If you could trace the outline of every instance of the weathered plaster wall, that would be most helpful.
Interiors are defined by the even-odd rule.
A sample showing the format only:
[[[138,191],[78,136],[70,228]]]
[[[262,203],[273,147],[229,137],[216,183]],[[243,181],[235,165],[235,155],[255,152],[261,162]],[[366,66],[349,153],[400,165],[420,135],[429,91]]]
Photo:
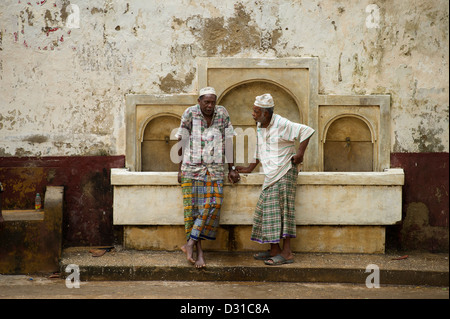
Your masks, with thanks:
[[[64,241],[65,245],[88,245],[109,244],[113,242],[111,194],[107,171],[112,167],[123,167],[125,150],[125,94],[197,93],[197,57],[254,57],[275,58],[315,56],[319,58],[319,93],[347,95],[358,94],[391,94],[391,167],[405,168],[406,183],[404,189],[403,224],[390,231],[391,242],[400,241],[401,247],[448,251],[449,54],[449,4],[444,0],[376,0],[353,1],[243,0],[233,1],[211,0],[5,0],[0,2],[0,167],[5,168],[1,182],[8,187],[5,192],[14,207],[23,202],[23,194],[12,195],[14,177],[25,167],[34,167],[38,178],[31,181],[42,188],[48,184],[65,186]],[[35,186],[27,189],[32,202]]]
[[[449,6],[447,1],[398,1],[295,1],[291,0],[257,1],[182,0],[178,1],[60,0],[7,0],[0,3],[0,156],[55,156],[125,154],[124,93],[196,93],[196,57],[205,56],[233,57],[292,57],[317,56],[320,60],[320,94],[392,94],[392,152],[448,152],[448,57],[448,20]]]

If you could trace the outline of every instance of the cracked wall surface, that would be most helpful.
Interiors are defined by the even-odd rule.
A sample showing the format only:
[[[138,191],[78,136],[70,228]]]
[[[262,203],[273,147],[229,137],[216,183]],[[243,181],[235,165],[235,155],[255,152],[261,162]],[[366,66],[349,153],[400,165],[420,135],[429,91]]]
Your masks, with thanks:
[[[128,93],[197,93],[195,58],[200,57],[319,57],[319,94],[391,94],[392,131],[391,152],[448,152],[449,90],[448,18],[449,8],[447,1],[334,1],[254,0],[250,1],[188,0],[175,1],[63,0],[32,1],[9,0],[0,2],[0,156],[39,156],[118,155],[125,153],[124,95]]]

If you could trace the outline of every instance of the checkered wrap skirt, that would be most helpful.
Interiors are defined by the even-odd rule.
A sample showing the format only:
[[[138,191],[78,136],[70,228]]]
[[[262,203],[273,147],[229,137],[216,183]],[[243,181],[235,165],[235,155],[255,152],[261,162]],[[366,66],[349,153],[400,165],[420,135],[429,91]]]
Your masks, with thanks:
[[[279,243],[281,239],[289,237],[296,238],[295,207],[295,199],[297,180],[297,168],[293,167],[279,180],[272,185],[264,189],[261,193],[257,203],[253,219],[253,224],[251,240],[261,243]]]
[[[215,240],[220,218],[220,213],[223,197],[223,181],[211,181],[211,177],[208,173],[203,180],[198,180],[182,177],[181,184],[182,188],[184,212],[184,217],[186,240],[190,238],[197,240],[202,239]]]

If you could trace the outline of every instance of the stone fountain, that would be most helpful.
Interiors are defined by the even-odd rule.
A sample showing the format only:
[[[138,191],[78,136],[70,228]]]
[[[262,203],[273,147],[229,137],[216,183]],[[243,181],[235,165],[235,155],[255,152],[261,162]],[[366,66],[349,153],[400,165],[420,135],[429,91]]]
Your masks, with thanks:
[[[197,63],[197,87],[213,86],[216,90],[219,104],[227,108],[237,133],[234,143],[236,165],[246,165],[253,155],[255,123],[250,115],[255,96],[271,92],[275,101],[275,112],[295,122],[304,123],[317,131],[311,138],[298,179],[296,202],[297,238],[292,241],[293,251],[303,252],[384,253],[386,227],[400,222],[402,215],[402,186],[404,182],[404,170],[390,167],[390,95],[323,95],[318,93],[319,75],[319,58],[258,59],[254,58],[198,58]],[[111,180],[114,189],[113,224],[124,226],[124,247],[131,249],[176,250],[185,242],[181,188],[177,181],[178,164],[171,161],[170,155],[176,143],[174,133],[186,108],[197,103],[197,94],[139,95],[126,95],[126,169],[112,169]],[[205,242],[204,249],[230,251],[260,250],[262,246],[250,241],[252,215],[265,177],[257,169],[251,174],[242,175],[240,183],[235,185],[225,182],[221,222],[217,240]]]

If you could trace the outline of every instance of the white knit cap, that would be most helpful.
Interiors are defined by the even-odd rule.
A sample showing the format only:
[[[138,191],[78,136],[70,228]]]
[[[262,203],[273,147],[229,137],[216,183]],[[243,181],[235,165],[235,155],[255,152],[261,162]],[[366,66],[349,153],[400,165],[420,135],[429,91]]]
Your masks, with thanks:
[[[204,87],[206,88],[202,88],[199,93],[199,96],[207,95],[209,94],[216,95],[215,89],[212,87]]]
[[[255,100],[254,105],[263,108],[273,108],[274,106],[274,102],[272,96],[269,94],[267,93],[260,96],[257,96]]]

